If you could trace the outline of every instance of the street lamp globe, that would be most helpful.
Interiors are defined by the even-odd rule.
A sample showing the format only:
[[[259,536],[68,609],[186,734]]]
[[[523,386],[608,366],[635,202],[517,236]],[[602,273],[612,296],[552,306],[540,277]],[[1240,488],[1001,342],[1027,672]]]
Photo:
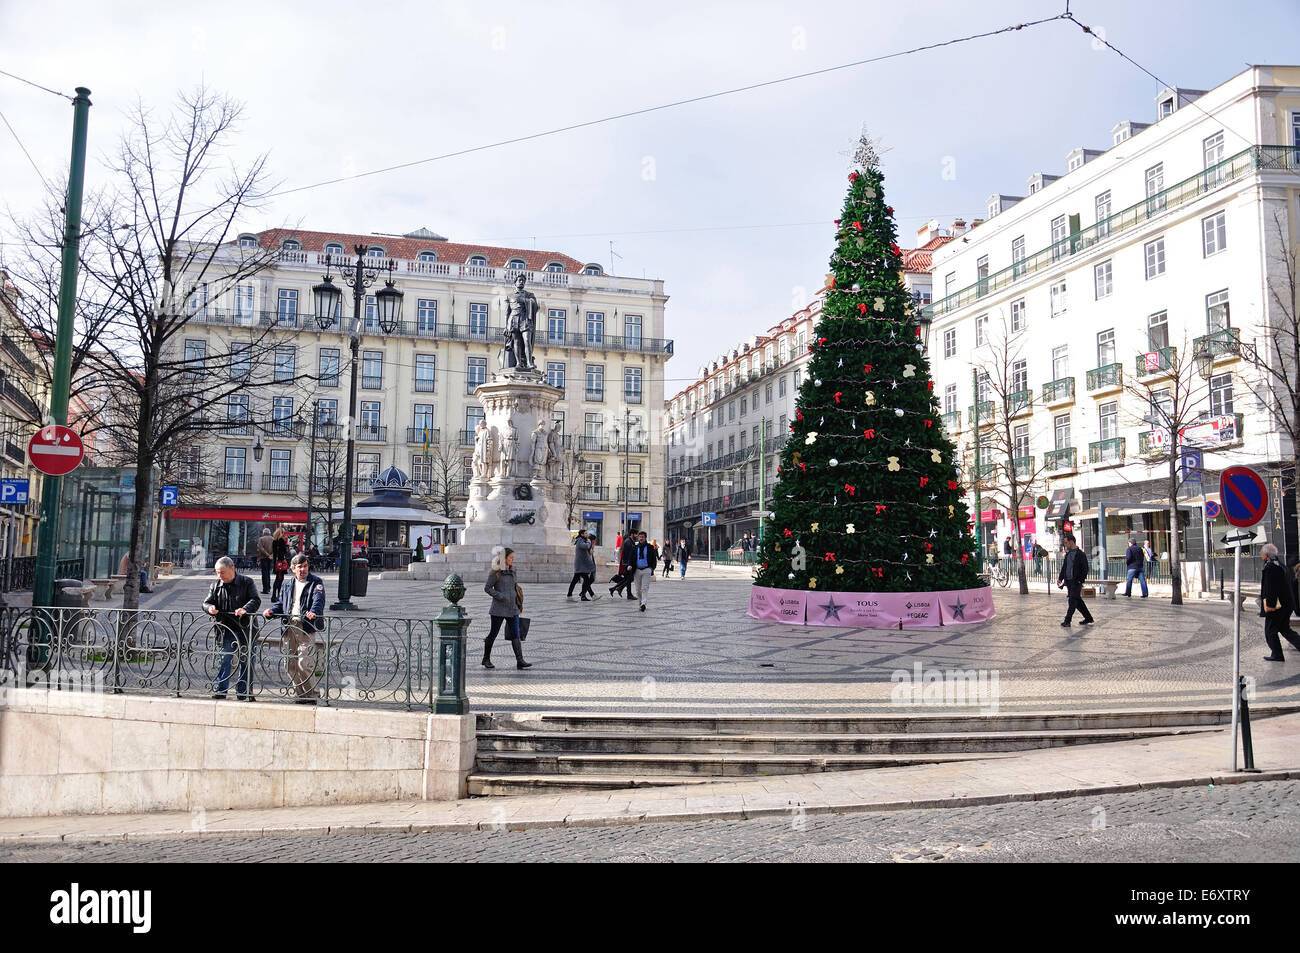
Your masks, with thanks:
[[[1208,382],[1213,375],[1214,361],[1213,351],[1203,343],[1194,351],[1194,359],[1199,376]]]
[[[333,324],[336,317],[340,312],[342,292],[333,282],[331,277],[325,276],[322,282],[312,286],[315,308],[315,318],[318,325],[322,330],[328,330]]]
[[[378,323],[382,331],[386,334],[392,334],[397,328],[400,321],[403,293],[395,288],[393,280],[388,279],[383,287],[375,294],[378,312]]]

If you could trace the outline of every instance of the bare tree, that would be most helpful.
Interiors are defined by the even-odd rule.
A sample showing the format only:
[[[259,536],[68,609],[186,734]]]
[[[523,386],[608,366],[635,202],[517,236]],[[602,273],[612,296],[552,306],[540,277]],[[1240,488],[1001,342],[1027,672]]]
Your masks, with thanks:
[[[423,497],[440,509],[443,516],[454,519],[456,509],[463,507],[468,495],[462,491],[465,468],[465,459],[456,443],[440,442],[430,443],[426,458],[430,479],[421,487]]]
[[[333,540],[335,535],[334,511],[342,508],[345,495],[346,473],[346,433],[340,424],[329,421],[315,423],[314,459],[309,461],[307,479],[300,489],[296,489],[296,502],[305,507],[310,506],[307,518],[310,523],[316,514],[323,514],[327,527],[327,540]]]
[[[994,335],[985,329],[985,344],[977,350],[979,389],[975,400],[987,406],[988,414],[981,413],[981,430],[975,435],[981,442],[981,473],[973,474],[983,488],[987,488],[995,502],[1004,504],[1009,514],[1019,589],[1022,594],[1028,594],[1028,585],[1019,515],[1021,507],[1031,502],[1046,486],[1045,475],[1049,469],[1046,457],[1035,458],[1029,450],[1035,442],[1041,443],[1041,434],[1033,432],[1033,397],[1029,382],[1027,359],[1023,358],[1024,328],[1013,329],[1001,314],[1001,326]]]
[[[573,450],[563,452],[560,474],[560,481],[563,500],[566,506],[566,529],[573,530],[575,509],[582,497],[584,486],[582,468],[583,458],[581,452]]]
[[[1172,590],[1171,605],[1182,605],[1182,589],[1178,507],[1178,493],[1180,486],[1180,458],[1186,429],[1202,418],[1210,384],[1200,376],[1192,349],[1185,336],[1179,346],[1162,346],[1137,357],[1133,376],[1123,375],[1123,390],[1144,412],[1130,415],[1150,424],[1152,429],[1143,434],[1144,440],[1138,454],[1152,467],[1163,468],[1170,527],[1169,561]]]

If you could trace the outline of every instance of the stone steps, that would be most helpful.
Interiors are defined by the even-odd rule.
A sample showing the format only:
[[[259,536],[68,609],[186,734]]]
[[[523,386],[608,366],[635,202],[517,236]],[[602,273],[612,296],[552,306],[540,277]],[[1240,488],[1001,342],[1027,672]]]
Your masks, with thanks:
[[[1143,739],[1213,730],[1231,720],[1229,707],[1187,707],[1175,709],[1008,713],[960,715],[949,712],[871,715],[714,715],[566,713],[479,714],[476,764],[469,780],[469,793],[487,795],[604,790],[738,778],[853,770],[1005,757],[1033,749]],[[1300,710],[1300,706],[1260,706],[1251,712],[1255,719]]]

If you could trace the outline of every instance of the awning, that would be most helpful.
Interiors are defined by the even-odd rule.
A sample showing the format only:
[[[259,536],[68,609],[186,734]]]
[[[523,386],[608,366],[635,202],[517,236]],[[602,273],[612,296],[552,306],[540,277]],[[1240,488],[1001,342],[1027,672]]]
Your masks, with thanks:
[[[308,519],[306,510],[296,511],[264,509],[209,507],[178,507],[169,508],[169,513],[172,518],[179,519],[256,520],[305,523]]]
[[[1107,517],[1118,516],[1123,517],[1155,513],[1168,513],[1168,504],[1153,503],[1134,506],[1107,507]],[[1095,507],[1075,513],[1072,518],[1094,520],[1098,519],[1098,511]],[[1201,502],[1179,501],[1178,509],[1193,511],[1201,511]]]
[[[379,520],[390,520],[426,524],[451,525],[452,520],[431,511],[404,507],[371,506],[373,507],[353,507],[352,523],[361,523]],[[343,520],[343,511],[338,511],[331,515],[333,520]]]

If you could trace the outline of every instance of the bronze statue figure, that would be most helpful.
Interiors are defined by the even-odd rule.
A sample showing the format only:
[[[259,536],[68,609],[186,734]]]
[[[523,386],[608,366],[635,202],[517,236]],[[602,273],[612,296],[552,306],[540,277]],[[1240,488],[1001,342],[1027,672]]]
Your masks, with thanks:
[[[535,370],[533,349],[537,317],[540,306],[536,296],[525,289],[527,278],[523,272],[515,277],[516,292],[506,297],[506,342],[502,362],[503,368],[514,367],[524,370]]]

